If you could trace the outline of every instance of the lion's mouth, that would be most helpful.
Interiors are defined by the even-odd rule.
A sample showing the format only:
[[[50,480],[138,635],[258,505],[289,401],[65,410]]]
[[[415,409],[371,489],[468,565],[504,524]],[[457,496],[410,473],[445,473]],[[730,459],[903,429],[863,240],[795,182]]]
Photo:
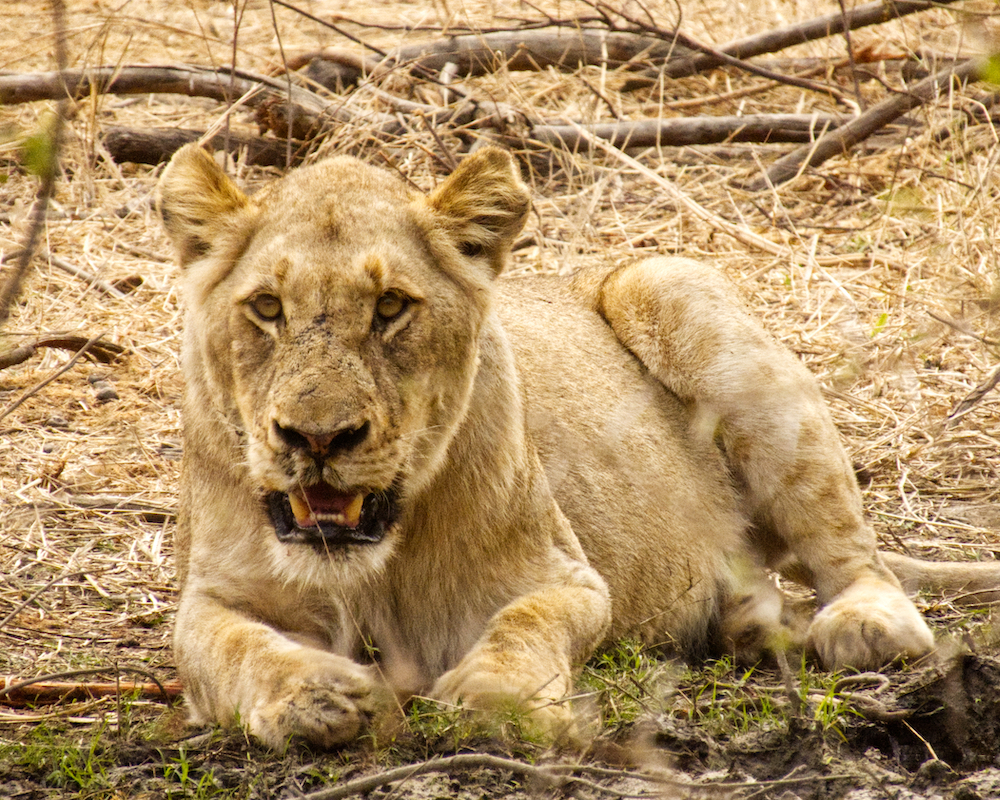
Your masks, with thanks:
[[[321,550],[333,548],[379,543],[398,516],[398,499],[394,490],[366,493],[362,491],[343,493],[323,482],[288,494],[273,492],[267,495],[266,504],[278,539],[283,542],[309,544]]]

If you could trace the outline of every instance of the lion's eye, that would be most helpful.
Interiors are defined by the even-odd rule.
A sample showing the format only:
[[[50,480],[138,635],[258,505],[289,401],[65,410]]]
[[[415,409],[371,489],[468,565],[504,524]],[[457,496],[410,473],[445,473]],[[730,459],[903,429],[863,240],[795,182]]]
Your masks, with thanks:
[[[396,290],[389,290],[380,296],[376,303],[376,314],[384,321],[389,321],[400,315],[409,306],[409,299],[402,293]]]
[[[266,321],[273,321],[279,318],[282,313],[282,304],[280,299],[272,294],[265,293],[261,293],[253,296],[248,303],[257,316]]]

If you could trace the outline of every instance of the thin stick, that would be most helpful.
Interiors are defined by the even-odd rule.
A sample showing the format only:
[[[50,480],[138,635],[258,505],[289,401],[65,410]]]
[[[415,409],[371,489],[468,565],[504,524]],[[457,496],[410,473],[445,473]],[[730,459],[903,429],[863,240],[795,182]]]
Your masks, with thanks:
[[[725,782],[714,784],[672,780],[659,775],[652,775],[622,770],[618,771],[600,768],[593,770],[585,765],[554,764],[546,766],[529,764],[511,759],[481,753],[465,753],[447,757],[433,759],[392,769],[378,774],[359,778],[346,783],[303,795],[301,800],[337,800],[354,795],[368,793],[388,784],[407,780],[416,776],[435,772],[452,773],[478,769],[490,769],[507,771],[536,781],[547,788],[584,787],[618,797],[649,797],[662,795],[629,794],[577,777],[572,774],[594,772],[602,776],[635,779],[655,784],[700,792],[730,792],[738,789],[772,787],[841,780],[849,777],[844,775],[790,777],[772,781]]]
[[[67,578],[84,576],[84,572],[77,571],[75,572],[64,572],[57,575],[48,581],[32,593],[10,611],[0,622],[0,630],[6,627],[7,624],[38,597],[54,585]],[[7,693],[0,689],[0,697]]]
[[[65,89],[57,105],[49,136],[49,153],[41,176],[42,180],[29,216],[29,227],[24,246],[12,272],[0,288],[0,329],[7,322],[12,308],[20,292],[22,283],[31,263],[46,216],[49,203],[54,192],[56,176],[59,170],[59,156],[66,105]],[[65,8],[63,0],[53,0],[52,9],[55,33],[55,53],[59,78],[62,85],[67,62],[65,38]]]
[[[846,15],[836,11],[810,20],[724,44],[718,48],[718,52],[744,59],[759,55],[777,52],[791,46],[881,23],[917,12],[954,3],[959,0],[900,0],[890,3],[877,0],[847,11]],[[719,66],[722,62],[712,55],[700,54],[686,59],[679,59],[668,64],[663,71],[667,77],[681,77]]]
[[[843,102],[846,98],[844,94],[831,85],[799,77],[786,75],[757,65],[717,49],[708,46],[677,30],[671,31],[635,18],[622,10],[616,10],[616,14],[639,29],[659,35],[668,40],[674,41],[687,48],[716,60],[718,65],[728,65],[773,81],[820,93],[827,94]]]
[[[164,699],[173,699],[179,696],[181,689],[179,683],[175,681],[164,684],[151,671],[135,666],[123,666],[117,665],[113,667],[81,669],[43,675],[12,683],[13,677],[0,678],[0,700],[12,695],[17,695],[29,687],[41,684],[51,685],[55,682],[68,678],[111,673],[118,675],[122,672],[134,673],[146,677],[156,686],[159,693]],[[87,686],[96,686],[105,687],[107,684],[61,684],[69,689]]]
[[[81,279],[103,293],[118,299],[122,299],[128,297],[125,293],[83,269],[78,267],[50,253],[46,253],[47,260],[54,266],[65,272]]]
[[[676,202],[684,207],[704,222],[748,245],[752,246],[776,256],[788,257],[792,254],[787,246],[775,243],[753,232],[740,227],[716,215],[694,201],[678,188],[675,184],[639,162],[610,143],[598,138],[577,124],[571,123],[581,137],[592,145],[606,152],[646,177],[660,187]]]
[[[763,177],[750,182],[743,187],[749,191],[759,191],[782,184],[795,177],[804,168],[817,166],[834,156],[848,153],[853,146],[912,109],[933,99],[949,85],[952,80],[974,79],[978,72],[978,60],[970,59],[922,80],[910,90],[893,95],[873,106],[869,110],[833,131],[829,132],[812,145],[802,147],[783,157],[771,166]]]
[[[0,413],[0,420],[2,420],[39,391],[50,383],[73,367],[88,350],[104,336],[104,331],[91,338],[75,354],[68,362],[34,387],[28,390],[19,398]]]

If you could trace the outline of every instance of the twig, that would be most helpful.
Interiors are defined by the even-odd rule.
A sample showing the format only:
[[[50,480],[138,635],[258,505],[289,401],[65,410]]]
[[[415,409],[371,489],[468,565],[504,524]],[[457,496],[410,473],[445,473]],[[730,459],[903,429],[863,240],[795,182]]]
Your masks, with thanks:
[[[86,573],[78,571],[74,572],[68,571],[56,575],[33,592],[15,607],[0,620],[0,631],[18,614],[38,597],[54,585],[68,578],[81,577]],[[0,688],[0,698],[7,692]]]
[[[831,115],[772,115],[762,114],[742,116],[706,116],[614,122],[584,125],[575,123],[566,125],[536,125],[531,130],[530,139],[549,145],[557,145],[568,150],[590,149],[589,141],[580,135],[579,130],[584,130],[593,136],[609,142],[618,148],[636,148],[662,145],[678,146],[732,142],[805,142],[814,141],[827,131],[841,124],[841,119]]]
[[[9,707],[21,707],[107,697],[116,697],[126,693],[145,699],[175,700],[181,696],[183,689],[182,684],[178,681],[144,683],[132,681],[104,682],[86,682],[80,683],[51,681],[39,679],[13,684],[14,677],[0,678],[0,687],[11,684],[9,691],[3,695],[2,704]]]
[[[50,200],[54,192],[56,177],[59,171],[59,157],[66,104],[65,91],[57,104],[49,135],[48,151],[45,164],[39,165],[42,170],[41,182],[29,216],[29,227],[21,253],[11,273],[0,287],[0,329],[7,322],[12,308],[20,292],[22,283],[31,263],[45,219]],[[63,0],[53,0],[52,8],[55,36],[55,50],[58,81],[63,84],[67,60],[66,52],[65,9]]]
[[[39,391],[50,383],[73,367],[86,352],[104,336],[103,332],[93,337],[84,344],[68,362],[38,384],[26,391],[15,401],[0,413],[0,420],[2,420]]]
[[[180,696],[182,688],[178,681],[162,682],[154,673],[141,667],[116,665],[110,668],[91,668],[48,674],[15,682],[11,676],[0,678],[0,701],[7,705],[20,705],[30,702],[56,702],[60,700],[119,695],[123,691],[139,690],[142,697],[161,697],[166,700],[172,700]],[[106,674],[111,672],[119,676],[121,672],[133,673],[147,677],[153,684],[122,683],[117,680],[114,684],[100,683],[59,683],[62,679],[93,675]],[[38,687],[38,691],[30,692],[24,691],[33,686]]]
[[[128,297],[125,293],[85,270],[74,265],[50,253],[46,253],[47,260],[54,266],[73,276],[80,278],[101,292],[105,294],[118,299],[122,299]]]
[[[856,67],[855,53],[851,33],[851,27],[847,20],[847,14],[848,14],[844,0],[839,0],[841,15],[844,19],[843,34],[845,41],[848,57],[850,63],[855,95],[859,110],[864,112],[865,108],[864,98],[861,93]]]
[[[908,111],[933,99],[954,80],[964,81],[975,76],[979,70],[976,59],[970,59],[955,66],[941,71],[917,84],[911,89],[892,96],[872,106],[869,110],[833,131],[825,135],[814,144],[800,148],[781,158],[771,166],[763,177],[747,183],[744,188],[751,192],[763,190],[786,182],[797,176],[804,168],[817,166],[834,156],[848,153],[852,147]]]
[[[719,65],[725,64],[776,82],[829,95],[842,102],[846,99],[844,94],[831,85],[800,77],[786,75],[752,63],[730,54],[708,46],[677,30],[669,31],[654,24],[641,21],[622,10],[614,12],[639,29],[659,35],[670,41],[674,41],[689,49],[715,59]]]
[[[998,366],[988,378],[972,390],[967,396],[957,403],[947,417],[947,422],[951,423],[959,419],[970,411],[991,391],[1000,383],[1000,366]]]
[[[777,256],[790,256],[789,247],[773,242],[753,232],[732,223],[714,214],[690,198],[668,179],[658,174],[611,144],[594,136],[581,126],[571,123],[577,130],[581,137],[646,177],[660,187],[676,202],[686,208],[697,217],[708,224],[746,244]]]
[[[419,775],[438,772],[448,774],[478,769],[491,769],[511,772],[536,782],[545,788],[566,789],[573,787],[585,788],[618,797],[653,797],[662,795],[626,794],[613,788],[582,779],[577,774],[593,774],[605,777],[639,780],[658,785],[699,792],[729,792],[740,789],[788,786],[812,782],[841,781],[849,776],[842,775],[790,777],[771,781],[700,783],[674,780],[660,775],[645,774],[623,770],[619,771],[573,764],[533,765],[519,761],[481,753],[464,753],[448,757],[433,759],[392,769],[375,775],[361,777],[343,784],[302,795],[302,800],[337,800],[354,795],[368,793],[388,784],[404,781]]]
[[[878,0],[847,11],[846,15],[837,11],[809,20],[725,44],[718,48],[719,52],[744,59],[763,54],[777,52],[791,46],[854,30],[905,16],[910,14],[953,3],[960,0],[899,0],[891,3]],[[681,77],[718,66],[723,63],[712,55],[700,54],[686,59],[680,59],[667,65],[663,73],[668,77]]]

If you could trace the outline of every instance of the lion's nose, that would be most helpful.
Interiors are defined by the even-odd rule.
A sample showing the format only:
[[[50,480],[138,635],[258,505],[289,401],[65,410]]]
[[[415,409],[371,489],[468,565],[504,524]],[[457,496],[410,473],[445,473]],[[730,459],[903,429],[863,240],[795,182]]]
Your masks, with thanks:
[[[366,439],[370,431],[370,423],[366,421],[360,424],[344,426],[334,431],[319,433],[302,431],[289,426],[285,426],[273,421],[274,430],[279,439],[292,448],[306,451],[314,457],[327,457],[352,450]]]

